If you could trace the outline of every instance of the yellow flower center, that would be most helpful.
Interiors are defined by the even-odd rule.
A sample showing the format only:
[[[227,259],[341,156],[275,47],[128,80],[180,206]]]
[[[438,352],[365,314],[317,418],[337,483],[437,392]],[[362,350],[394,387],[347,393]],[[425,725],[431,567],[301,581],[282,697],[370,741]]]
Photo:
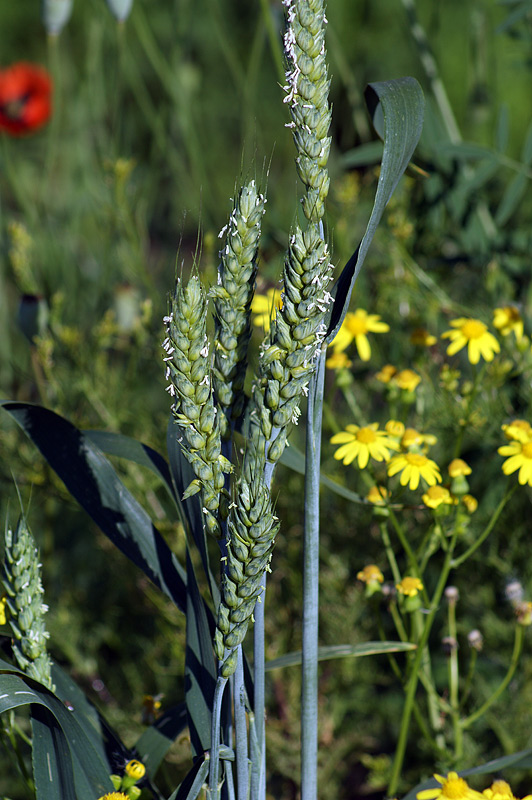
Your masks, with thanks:
[[[415,467],[420,467],[425,466],[428,462],[427,457],[421,454],[415,453],[406,453],[404,456],[405,460],[411,465]]]
[[[462,800],[468,796],[469,792],[469,787],[465,780],[459,777],[453,777],[453,778],[445,780],[442,787],[442,796],[451,800]]]
[[[522,453],[524,457],[528,459],[532,459],[532,442],[526,442],[526,443],[522,445]]]
[[[366,444],[371,444],[377,441],[377,436],[375,432],[372,428],[368,427],[362,427],[357,431],[356,436],[357,441]]]
[[[461,331],[464,337],[469,340],[481,338],[485,333],[487,329],[485,324],[477,320],[469,320],[461,326]]]

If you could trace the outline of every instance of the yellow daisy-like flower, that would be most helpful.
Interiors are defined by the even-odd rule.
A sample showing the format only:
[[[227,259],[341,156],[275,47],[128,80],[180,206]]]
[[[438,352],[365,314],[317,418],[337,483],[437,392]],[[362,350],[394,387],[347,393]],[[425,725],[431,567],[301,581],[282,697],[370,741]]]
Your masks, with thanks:
[[[472,471],[468,464],[462,459],[457,458],[452,460],[448,467],[448,472],[451,478],[469,475]]]
[[[276,311],[282,307],[282,296],[279,290],[271,288],[267,291],[266,295],[260,294],[256,294],[253,298],[251,304],[251,310],[254,315],[253,324],[263,328],[266,333],[270,330],[271,319],[275,318]]]
[[[390,493],[385,487],[381,486],[373,485],[366,496],[366,500],[375,505],[384,505],[386,500],[390,498]]]
[[[433,335],[428,333],[424,328],[416,328],[412,333],[410,337],[411,343],[417,346],[428,347],[435,345],[437,341],[437,337]]]
[[[473,496],[469,494],[465,494],[461,499],[465,506],[468,513],[471,514],[477,510],[478,506],[478,500]]]
[[[508,439],[523,442],[523,443],[532,439],[532,427],[528,421],[520,419],[515,419],[511,423],[502,425],[502,429]]]
[[[397,370],[394,366],[390,364],[385,364],[380,371],[375,374],[376,379],[383,383],[389,383],[397,372]]]
[[[409,597],[415,597],[419,592],[423,590],[423,584],[419,578],[413,577],[406,577],[401,580],[401,582],[395,585],[400,594]]]
[[[337,371],[343,369],[347,369],[352,366],[352,361],[348,357],[345,352],[341,351],[337,351],[332,353],[326,361],[326,367]]]
[[[509,475],[518,470],[519,470],[518,480],[521,485],[528,483],[532,487],[532,441],[521,442],[519,441],[513,441],[509,444],[498,448],[498,453],[503,456],[510,456],[502,465],[502,470],[505,475]]]
[[[480,357],[487,361],[492,361],[495,353],[500,352],[500,346],[498,341],[488,330],[487,326],[479,320],[470,318],[460,318],[449,321],[453,329],[442,333],[442,338],[449,338],[451,342],[447,349],[447,355],[453,355],[463,348],[467,346],[469,360],[471,364],[478,364]]]
[[[370,333],[383,333],[389,331],[389,327],[386,323],[382,322],[380,316],[375,314],[368,314],[364,309],[358,309],[354,312],[348,312],[332,344],[333,349],[336,352],[345,350],[351,343],[354,339],[360,357],[362,361],[369,361],[371,354],[371,350],[367,334]]]
[[[437,483],[441,483],[442,478],[437,463],[421,454],[408,452],[392,457],[388,465],[388,475],[393,476],[401,471],[400,483],[404,486],[409,485],[410,490],[417,490],[421,478],[427,485],[432,486]]]
[[[367,465],[370,457],[378,461],[388,461],[390,457],[390,450],[397,450],[399,445],[387,436],[386,432],[378,429],[378,423],[373,423],[367,426],[347,425],[345,430],[334,435],[330,440],[332,444],[343,444],[334,454],[335,460],[342,460],[345,465],[349,465],[356,457],[360,469],[364,469]]]
[[[425,505],[433,509],[438,508],[441,504],[452,505],[457,503],[456,497],[454,499],[447,488],[437,485],[429,487],[426,493],[421,496]]]
[[[118,791],[112,791],[114,792],[107,793],[103,796],[97,800],[129,800],[128,795],[122,792]]]
[[[507,336],[514,332],[517,343],[523,338],[524,330],[524,324],[518,308],[514,306],[506,306],[494,309],[493,325],[503,336]]]
[[[396,373],[393,377],[391,382],[398,386],[400,389],[412,392],[415,390],[421,381],[421,377],[417,373],[410,369],[406,369]]]
[[[362,570],[357,573],[357,579],[367,584],[378,582],[379,583],[383,583],[384,577],[380,569],[374,564],[366,565]]]
[[[424,438],[422,434],[413,428],[406,428],[402,437],[401,438],[401,445],[404,449],[408,449],[412,447],[418,447],[423,444]]]
[[[125,772],[128,776],[133,778],[137,781],[144,777],[146,770],[145,766],[139,760],[133,759],[128,762],[125,767]]]
[[[436,774],[433,776],[442,786],[419,791],[416,796],[417,800],[477,800],[483,797],[482,794],[471,789],[465,780],[453,771],[448,773],[446,777]]]

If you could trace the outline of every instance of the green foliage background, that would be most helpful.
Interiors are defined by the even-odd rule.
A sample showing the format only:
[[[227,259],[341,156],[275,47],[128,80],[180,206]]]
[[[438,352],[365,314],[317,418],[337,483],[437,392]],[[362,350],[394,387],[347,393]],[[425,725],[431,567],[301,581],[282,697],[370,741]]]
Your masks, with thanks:
[[[268,38],[260,3],[207,0],[137,0],[124,29],[119,31],[102,0],[79,2],[58,42],[48,44],[35,4],[0,3],[1,67],[19,59],[47,63],[56,80],[55,111],[49,127],[32,138],[0,141],[0,395],[45,404],[84,428],[103,428],[131,435],[163,452],[168,411],[159,346],[176,256],[188,266],[199,249],[204,280],[215,281],[218,241],[237,184],[252,175],[269,185],[260,271],[264,290],[276,281],[288,233],[296,214],[297,181],[274,47]],[[530,318],[532,109],[530,17],[506,24],[517,3],[418,0],[417,6],[462,136],[477,149],[445,151],[446,133],[400,0],[331,0],[328,10],[333,116],[329,223],[335,264],[345,264],[365,228],[377,179],[374,164],[352,150],[373,140],[361,98],[366,82],[411,74],[424,86],[430,109],[416,161],[429,175],[409,174],[392,203],[356,290],[354,303],[383,316],[397,335],[375,347],[371,364],[357,366],[355,390],[359,407],[370,410],[376,401],[367,376],[385,362],[405,362],[409,355],[408,330],[415,324],[441,330],[441,311],[484,315],[501,302],[519,302],[525,320]],[[2,516],[18,516],[14,475],[41,550],[53,657],[68,668],[128,743],[141,733],[142,695],[163,693],[165,706],[181,699],[184,620],[89,523],[28,442],[3,416],[0,420],[0,499]],[[382,658],[327,662],[321,670],[320,765],[321,798],[382,795],[403,694]],[[504,602],[504,581],[515,576],[532,590],[532,566],[528,531],[529,491],[524,489],[474,562],[474,574],[461,573],[460,634],[481,626],[487,639],[478,682],[487,695],[504,670],[511,641],[511,611]],[[323,491],[321,642],[362,642],[374,637],[373,619],[354,576],[363,565],[380,557],[370,513]],[[268,658],[299,648],[302,510],[292,500],[301,494],[301,476],[279,467],[277,509],[282,522],[268,592]],[[297,794],[299,683],[296,669],[270,673],[268,724],[271,796],[288,800]],[[520,670],[501,703],[480,723],[467,741],[467,766],[532,745],[528,720],[532,666],[529,643]],[[493,440],[501,414],[530,415],[530,373],[513,377],[502,371],[484,398],[483,416],[493,421],[470,438],[470,458],[483,469],[477,488],[494,487],[483,513],[487,517],[502,493],[500,467],[481,442]],[[180,555],[185,547],[179,530],[165,522],[166,499],[152,476],[135,467],[121,465],[125,478]],[[24,291],[44,295],[50,307],[50,332],[32,349],[17,326],[17,306]],[[33,242],[23,269],[13,270],[9,224],[23,222]],[[451,396],[437,392],[433,424],[442,438],[451,436],[457,419]],[[169,790],[189,764],[188,741],[178,740],[164,768]],[[436,769],[422,743],[410,753],[405,788]],[[7,753],[0,754],[0,796],[26,800]],[[330,431],[352,420],[331,378],[328,400]],[[340,470],[326,446],[324,470],[351,486],[350,471]],[[479,208],[487,208],[495,224],[490,237],[478,222]],[[275,3],[268,8],[276,31],[282,28],[282,7]],[[522,189],[508,190],[516,174],[525,175]]]

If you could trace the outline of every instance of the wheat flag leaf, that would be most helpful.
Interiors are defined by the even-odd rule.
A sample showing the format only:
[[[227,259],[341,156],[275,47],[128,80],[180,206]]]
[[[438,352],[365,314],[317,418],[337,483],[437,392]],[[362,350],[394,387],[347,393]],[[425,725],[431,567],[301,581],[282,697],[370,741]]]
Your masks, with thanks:
[[[148,576],[182,611],[186,614],[186,573],[143,508],[119,479],[117,473],[98,447],[83,432],[59,415],[39,405],[3,400],[0,404],[22,428],[63,482],[68,490],[100,528],[122,552]]]
[[[164,711],[149,728],[145,730],[135,744],[135,749],[139,759],[145,765],[148,776],[153,777],[167,753],[179,735],[186,729],[188,722],[186,705],[184,702]]]
[[[0,660],[0,713],[29,704],[32,717],[32,727],[37,739],[34,743],[33,760],[34,772],[39,800],[90,800],[112,790],[109,764],[99,748],[94,746],[91,735],[85,729],[83,721],[79,722],[75,712],[68,709],[61,700],[45,687],[4,662]]]
[[[397,184],[406,169],[421,135],[424,115],[424,98],[420,85],[414,78],[405,77],[399,79],[369,84],[364,94],[375,128],[384,141],[384,146],[379,179],[374,204],[364,236],[352,257],[350,258],[331,291],[334,301],[326,323],[327,331],[326,342],[330,343],[334,338],[347,312],[352,291],[379,222]]]

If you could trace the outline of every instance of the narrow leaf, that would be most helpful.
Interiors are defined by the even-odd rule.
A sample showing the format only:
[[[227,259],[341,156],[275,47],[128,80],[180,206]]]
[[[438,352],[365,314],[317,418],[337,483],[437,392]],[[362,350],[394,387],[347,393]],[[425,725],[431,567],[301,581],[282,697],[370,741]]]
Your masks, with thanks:
[[[499,226],[503,226],[512,216],[518,207],[525,192],[528,187],[528,178],[522,173],[517,173],[507,186],[495,215],[495,221]]]
[[[190,555],[187,548],[187,587],[185,671],[186,703],[193,756],[198,757],[211,748],[211,729],[212,711],[216,678],[216,669],[212,643],[215,625],[209,626],[204,603],[199,591]]]
[[[381,127],[384,140],[384,148],[380,174],[376,196],[365,234],[355,252],[346,265],[331,292],[334,300],[328,319],[326,340],[329,344],[334,338],[347,312],[352,291],[381,217],[399,180],[407,167],[419,139],[423,124],[424,100],[421,88],[415,79],[407,77],[396,80],[370,84],[366,89],[365,95],[367,104],[377,128]]]
[[[358,657],[408,651],[416,649],[416,645],[412,643],[375,641],[356,645],[343,644],[343,645],[324,646],[318,648],[318,660],[320,661],[348,657]],[[267,671],[283,667],[294,666],[300,665],[302,660],[302,655],[301,651],[295,651],[279,657],[267,663],[265,667]]]
[[[21,402],[2,401],[0,405],[9,413],[35,444],[75,498],[100,528],[122,552],[144,571],[146,575],[184,611],[186,606],[186,574],[142,507],[121,482],[112,466],[97,446],[82,432],[64,418],[40,406]]]
[[[305,456],[298,448],[291,444],[288,448],[285,449],[279,462],[303,476],[305,473]],[[320,472],[320,482],[325,486],[338,495],[355,503],[363,504],[367,502],[358,495]]]
[[[210,763],[208,758],[203,761],[197,760],[177,790],[170,796],[169,800],[195,800],[198,796],[208,776]]]
[[[52,713],[47,708],[35,703],[31,708],[32,746],[32,760],[36,794],[37,800],[78,800],[75,789],[74,775],[70,750],[65,736]],[[88,800],[92,800],[93,795],[85,796]]]

